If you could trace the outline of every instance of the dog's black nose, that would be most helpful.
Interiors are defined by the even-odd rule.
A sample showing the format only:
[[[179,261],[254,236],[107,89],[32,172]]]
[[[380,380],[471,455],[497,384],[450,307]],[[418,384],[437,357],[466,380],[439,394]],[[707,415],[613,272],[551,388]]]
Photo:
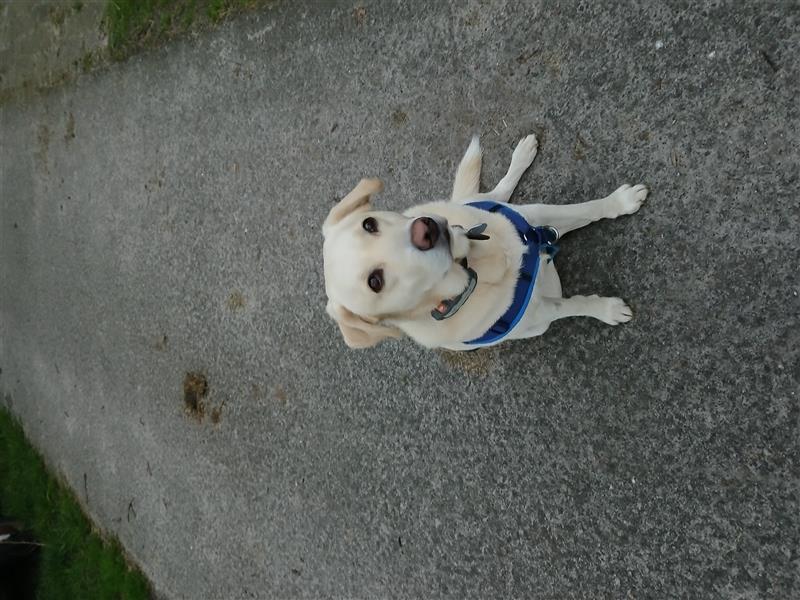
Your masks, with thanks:
[[[411,240],[413,245],[419,250],[426,251],[434,247],[439,238],[440,232],[439,227],[435,221],[428,217],[420,217],[413,222],[411,228]]]

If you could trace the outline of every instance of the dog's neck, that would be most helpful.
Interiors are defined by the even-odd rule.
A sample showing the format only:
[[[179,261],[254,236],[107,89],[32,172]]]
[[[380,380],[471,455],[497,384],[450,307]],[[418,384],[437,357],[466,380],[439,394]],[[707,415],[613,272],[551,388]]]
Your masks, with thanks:
[[[467,302],[471,293],[478,285],[489,286],[498,284],[508,276],[509,269],[517,270],[519,266],[519,255],[505,244],[501,235],[498,239],[490,235],[483,235],[485,225],[468,229],[455,227],[452,233],[453,237],[452,244],[453,263],[439,284],[428,293],[414,316],[420,318],[424,314],[429,314],[438,321],[450,317]],[[443,317],[437,317],[434,312],[447,315]]]
[[[474,240],[468,239],[465,231],[458,236],[464,240],[459,240],[458,244],[454,244],[454,248],[463,249],[463,254],[457,254],[454,250],[454,261],[450,271],[464,268],[460,265],[461,258],[466,258],[468,265],[477,273],[479,284],[496,284],[504,279],[509,268],[518,269],[519,265],[519,256],[517,240],[513,238],[509,239],[507,235],[499,235],[490,225],[487,231],[488,239]]]

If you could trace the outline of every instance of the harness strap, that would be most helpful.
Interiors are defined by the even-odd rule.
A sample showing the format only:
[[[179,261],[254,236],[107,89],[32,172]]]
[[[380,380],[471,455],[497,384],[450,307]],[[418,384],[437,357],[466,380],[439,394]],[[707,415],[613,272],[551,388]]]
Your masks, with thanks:
[[[538,272],[541,252],[547,254],[549,263],[558,251],[558,246],[554,244],[558,237],[557,231],[550,227],[532,227],[522,215],[506,205],[491,201],[479,201],[466,204],[488,212],[495,212],[503,215],[513,224],[523,244],[527,247],[527,251],[523,256],[519,274],[515,287],[513,301],[507,311],[482,336],[463,343],[471,345],[483,345],[495,342],[506,336],[517,324],[523,316],[532,296],[535,282]]]

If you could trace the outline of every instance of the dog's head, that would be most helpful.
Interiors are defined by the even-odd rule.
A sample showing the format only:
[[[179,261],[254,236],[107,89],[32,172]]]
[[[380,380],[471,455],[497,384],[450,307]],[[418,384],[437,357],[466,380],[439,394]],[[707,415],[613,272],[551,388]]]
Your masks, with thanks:
[[[383,319],[406,317],[416,311],[428,312],[442,298],[459,292],[465,285],[464,273],[454,269],[454,247],[462,257],[468,243],[459,229],[451,228],[442,217],[434,216],[407,217],[398,213],[372,210],[371,196],[383,189],[382,183],[376,179],[365,179],[332,209],[323,225],[324,244],[323,248],[325,281],[328,298],[328,313],[337,321],[347,344],[352,347],[368,347],[385,338],[401,335],[398,329],[382,324]]]

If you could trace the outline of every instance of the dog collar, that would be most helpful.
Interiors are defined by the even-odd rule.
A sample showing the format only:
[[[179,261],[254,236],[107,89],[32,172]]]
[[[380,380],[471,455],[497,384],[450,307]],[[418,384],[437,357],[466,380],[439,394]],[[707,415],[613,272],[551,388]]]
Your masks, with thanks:
[[[503,215],[513,224],[520,238],[527,250],[523,257],[511,305],[503,315],[482,336],[463,343],[470,345],[485,345],[497,342],[507,335],[521,319],[531,299],[539,266],[541,253],[547,254],[549,263],[559,250],[555,243],[559,237],[559,231],[553,227],[535,227],[530,225],[524,217],[507,205],[489,201],[479,201],[466,204],[488,212],[495,212]]]
[[[456,296],[450,299],[444,299],[431,311],[431,315],[435,320],[440,321],[444,320],[454,315],[463,305],[477,286],[477,273],[468,266],[466,257],[460,263],[467,273],[468,279],[467,284],[464,290]]]
[[[450,299],[444,299],[431,311],[431,315],[435,320],[440,321],[449,318],[455,314],[467,300],[477,286],[477,273],[468,266],[467,258],[465,256],[460,262],[461,266],[465,269],[468,279],[465,289],[458,295]],[[487,226],[486,222],[473,227],[466,231],[466,237],[471,240],[486,240],[490,237],[483,233]]]

